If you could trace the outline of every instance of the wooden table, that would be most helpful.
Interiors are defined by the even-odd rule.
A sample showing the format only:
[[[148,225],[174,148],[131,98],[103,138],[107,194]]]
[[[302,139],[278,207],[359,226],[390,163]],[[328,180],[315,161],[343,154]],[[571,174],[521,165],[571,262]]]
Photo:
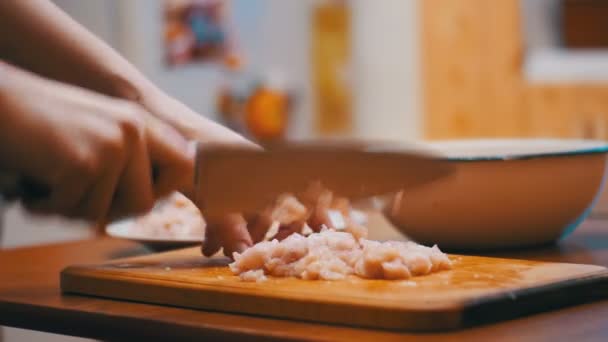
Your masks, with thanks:
[[[499,323],[446,333],[416,334],[361,329],[202,311],[77,296],[63,296],[59,289],[59,273],[62,268],[72,263],[95,263],[114,258],[146,253],[144,249],[133,243],[104,238],[100,239],[4,251],[0,252],[0,325],[101,339],[115,339],[128,340],[148,338],[177,341],[177,340],[234,339],[247,337],[247,341],[261,339],[302,340],[307,339],[360,341],[365,340],[433,341],[438,340],[490,340],[494,341],[523,340],[608,341],[608,300],[576,306]],[[494,255],[568,262],[608,265],[608,221],[589,220],[573,235],[555,246],[535,250],[502,252]]]

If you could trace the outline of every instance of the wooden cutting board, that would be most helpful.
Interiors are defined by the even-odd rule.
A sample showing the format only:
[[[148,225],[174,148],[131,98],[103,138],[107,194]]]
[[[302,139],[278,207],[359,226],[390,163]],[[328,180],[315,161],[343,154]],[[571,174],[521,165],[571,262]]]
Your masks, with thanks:
[[[269,316],[283,318],[370,327],[422,331],[453,329],[522,315],[600,298],[608,293],[608,269],[599,266],[504,259],[469,256],[450,256],[454,263],[453,269],[404,281],[367,280],[354,277],[340,281],[308,281],[291,278],[272,278],[260,283],[242,281],[230,272],[225,258],[203,258],[198,247],[182,250],[114,261],[105,265],[70,266],[61,273],[61,288],[65,292],[200,309]]]

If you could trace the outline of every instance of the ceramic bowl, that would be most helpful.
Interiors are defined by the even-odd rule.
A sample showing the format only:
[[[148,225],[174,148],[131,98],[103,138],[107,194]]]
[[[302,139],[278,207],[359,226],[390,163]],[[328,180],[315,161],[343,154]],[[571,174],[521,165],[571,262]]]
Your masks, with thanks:
[[[489,249],[533,246],[554,242],[568,235],[587,217],[599,196],[605,179],[608,145],[602,141],[573,140],[523,139],[511,140],[486,139],[475,140],[437,141],[429,144],[430,148],[437,151],[454,164],[455,172],[447,177],[426,185],[404,192],[399,200],[394,202],[387,216],[398,229],[410,238],[425,244],[437,244],[444,249]]]

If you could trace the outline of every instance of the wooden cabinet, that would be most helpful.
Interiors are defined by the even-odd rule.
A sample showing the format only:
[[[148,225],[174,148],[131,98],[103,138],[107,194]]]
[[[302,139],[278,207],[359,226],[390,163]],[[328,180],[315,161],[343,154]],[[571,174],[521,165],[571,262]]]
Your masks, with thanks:
[[[422,58],[423,68],[425,137],[432,139],[443,138],[528,136],[577,137],[608,139],[608,83],[572,83],[532,84],[526,78],[523,70],[526,54],[523,33],[523,26],[519,0],[425,0],[421,2],[422,28]]]

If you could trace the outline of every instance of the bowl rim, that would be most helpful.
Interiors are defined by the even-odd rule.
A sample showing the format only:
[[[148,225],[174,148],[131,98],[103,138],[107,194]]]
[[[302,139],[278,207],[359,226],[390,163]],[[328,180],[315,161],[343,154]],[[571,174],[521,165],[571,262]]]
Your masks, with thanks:
[[[144,243],[176,243],[180,244],[195,243],[201,243],[204,238],[197,239],[191,238],[169,238],[150,236],[139,234],[127,233],[129,226],[135,224],[134,219],[123,219],[107,225],[105,229],[106,234],[111,237],[116,238],[129,240]]]
[[[511,139],[505,138],[477,138],[475,139],[458,139],[432,140],[427,142],[428,146],[437,152],[439,158],[450,161],[457,162],[496,161],[521,160],[555,157],[561,157],[608,153],[608,141],[587,139],[567,139],[545,138],[515,138]],[[449,156],[438,147],[440,144],[446,146],[451,145],[471,143],[480,144],[485,142],[494,143],[522,143],[526,142],[533,143],[572,143],[572,149],[564,149],[559,151],[543,152],[530,152],[500,153],[493,155],[467,156]]]

